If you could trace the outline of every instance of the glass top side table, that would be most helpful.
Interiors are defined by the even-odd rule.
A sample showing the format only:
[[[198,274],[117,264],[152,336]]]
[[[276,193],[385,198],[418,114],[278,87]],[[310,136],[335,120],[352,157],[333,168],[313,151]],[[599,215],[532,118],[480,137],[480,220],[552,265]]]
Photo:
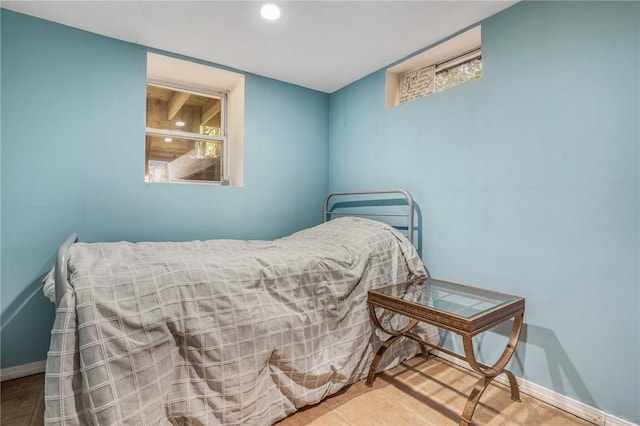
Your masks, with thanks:
[[[400,337],[407,337],[419,343],[426,359],[430,347],[469,363],[470,367],[481,376],[467,400],[460,422],[461,426],[468,426],[481,396],[492,380],[500,374],[505,373],[509,380],[512,400],[520,401],[518,384],[513,374],[504,368],[513,355],[521,332],[525,307],[525,298],[455,283],[429,278],[419,278],[410,281],[389,285],[368,291],[368,306],[371,319],[375,326],[391,336],[385,341],[376,354],[369,371],[366,385],[372,386],[378,365],[385,351]],[[504,351],[497,361],[491,367],[476,360],[472,341],[472,337],[512,318],[514,319],[510,336]],[[411,331],[419,322],[424,322],[460,335],[463,342],[464,356],[442,347],[428,343]],[[409,323],[399,331],[388,330],[383,327],[376,313],[376,308],[382,308],[410,318]]]

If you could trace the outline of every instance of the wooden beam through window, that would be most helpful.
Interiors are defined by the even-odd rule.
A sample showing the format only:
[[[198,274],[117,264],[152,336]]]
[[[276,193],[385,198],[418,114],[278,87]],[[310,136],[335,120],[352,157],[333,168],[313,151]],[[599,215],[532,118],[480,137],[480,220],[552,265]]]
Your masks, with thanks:
[[[221,101],[217,100],[210,103],[208,103],[203,106],[203,111],[201,117],[201,124],[203,125],[220,113],[221,109]]]
[[[187,101],[191,95],[191,94],[183,92],[174,92],[169,101],[168,106],[168,119],[172,121],[174,117]]]

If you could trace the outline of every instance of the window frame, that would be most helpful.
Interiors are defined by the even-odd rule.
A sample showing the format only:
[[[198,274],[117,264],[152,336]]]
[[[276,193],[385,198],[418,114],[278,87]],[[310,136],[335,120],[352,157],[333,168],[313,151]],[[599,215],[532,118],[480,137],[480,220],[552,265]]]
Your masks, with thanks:
[[[435,78],[438,73],[445,71],[456,66],[455,62],[464,62],[464,57],[468,55],[478,56],[483,62],[481,32],[481,24],[432,45],[424,50],[396,63],[385,70],[385,109],[391,109],[422,98],[431,94],[440,93],[448,89],[428,91],[430,86],[435,83]],[[413,74],[418,75],[415,81],[417,89],[407,99],[403,92],[404,78],[408,80],[414,78]],[[433,67],[433,71],[425,70]],[[477,80],[476,78],[465,82]],[[424,94],[420,92],[424,89]]]
[[[152,86],[170,90],[174,90],[199,96],[214,97],[220,99],[220,135],[209,135],[175,130],[146,127],[145,136],[180,138],[213,142],[219,142],[222,146],[221,171],[219,181],[179,179],[171,180],[165,183],[176,183],[180,182],[191,183],[213,184],[228,185],[229,179],[228,115],[229,103],[229,93],[226,91],[222,91],[180,84],[166,80],[151,78],[147,78],[146,86]],[[145,156],[145,163],[149,161]]]
[[[448,71],[459,66],[477,59],[480,60],[480,64],[482,65],[482,51],[481,46],[469,52],[464,53],[456,57],[447,60],[441,63],[435,65],[435,70],[434,77],[437,79],[438,74]],[[434,88],[433,93],[438,93],[456,86],[473,80],[471,80],[467,80],[458,84],[438,90],[437,86],[434,82]],[[475,79],[480,78],[476,77]]]

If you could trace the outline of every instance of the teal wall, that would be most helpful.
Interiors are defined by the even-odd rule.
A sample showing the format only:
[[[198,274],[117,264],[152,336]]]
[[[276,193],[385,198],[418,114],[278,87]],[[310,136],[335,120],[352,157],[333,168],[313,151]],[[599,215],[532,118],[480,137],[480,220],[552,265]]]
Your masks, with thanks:
[[[640,141],[640,33],[639,2],[522,2],[482,22],[484,76],[479,80],[387,111],[384,107],[384,71],[379,71],[329,96],[247,73],[246,78],[245,127],[245,188],[198,185],[143,184],[145,48],[1,10],[1,224],[2,368],[45,358],[54,309],[39,293],[39,279],[52,265],[55,248],[72,230],[84,240],[184,240],[198,238],[273,238],[320,222],[321,202],[327,190],[403,187],[414,193],[423,215],[423,257],[432,275],[525,296],[528,303],[522,340],[511,367],[518,376],[624,418],[640,423]],[[492,361],[508,330],[503,327],[478,339],[483,357]],[[447,335],[447,345],[459,348],[459,342]]]
[[[2,111],[1,146],[1,224],[2,368],[45,359],[54,312],[40,291],[40,278],[53,266],[56,247],[74,230],[83,241],[144,240],[182,240],[215,238],[268,239],[281,236],[321,222],[323,199],[327,192],[328,130],[328,95],[326,94],[246,73],[244,146],[245,150],[245,187],[229,187],[195,184],[144,184],[144,160],[146,57],[147,49],[8,11],[1,10]]]
[[[640,95],[638,75],[640,2],[522,2],[482,22],[483,75],[480,79],[386,111],[384,104],[384,69],[330,95],[330,190],[397,186],[412,191],[423,215],[423,258],[433,276],[473,284],[526,297],[525,327],[520,346],[511,366],[516,375],[634,422],[640,422],[640,244],[639,233]],[[506,341],[507,328],[478,339],[486,361],[497,360],[498,343]],[[460,342],[448,336],[447,345],[461,347]]]

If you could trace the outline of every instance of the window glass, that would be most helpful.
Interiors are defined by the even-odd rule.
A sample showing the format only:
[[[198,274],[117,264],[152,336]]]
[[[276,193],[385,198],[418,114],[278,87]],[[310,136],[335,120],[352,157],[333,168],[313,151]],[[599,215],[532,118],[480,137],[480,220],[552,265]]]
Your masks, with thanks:
[[[455,86],[478,78],[482,75],[482,68],[481,57],[476,58],[471,60],[450,68],[437,72],[435,78],[435,87],[434,91],[438,92]]]
[[[147,134],[147,167],[146,174],[148,182],[165,182],[190,180],[219,182],[221,178],[221,162],[223,150],[223,143],[219,141],[212,141],[152,135]]]
[[[174,89],[148,85],[147,90],[147,127],[159,129],[182,131],[191,133],[220,135],[221,119],[221,99],[211,96],[200,95]]]

